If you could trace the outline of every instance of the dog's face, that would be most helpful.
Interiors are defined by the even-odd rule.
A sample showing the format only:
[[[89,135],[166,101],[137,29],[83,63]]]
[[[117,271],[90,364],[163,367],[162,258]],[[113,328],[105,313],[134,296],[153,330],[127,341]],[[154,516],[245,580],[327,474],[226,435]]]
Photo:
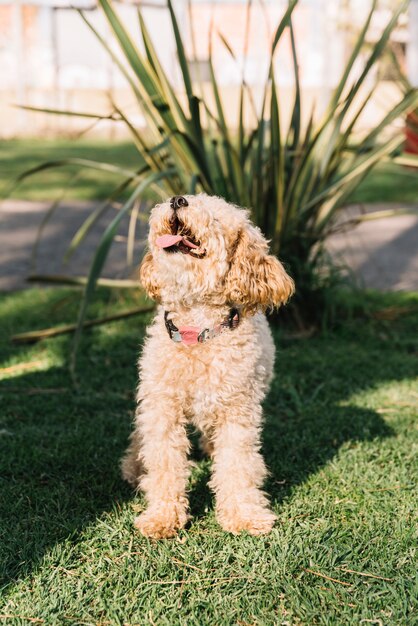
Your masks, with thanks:
[[[202,194],[195,196],[175,197],[170,201],[157,205],[150,215],[149,250],[145,256],[140,271],[141,283],[151,297],[159,301],[191,306],[198,304],[226,305],[236,305],[247,311],[277,306],[287,301],[294,290],[294,284],[279,261],[268,253],[268,245],[258,228],[254,227],[249,220],[248,211],[238,208],[217,197]]]

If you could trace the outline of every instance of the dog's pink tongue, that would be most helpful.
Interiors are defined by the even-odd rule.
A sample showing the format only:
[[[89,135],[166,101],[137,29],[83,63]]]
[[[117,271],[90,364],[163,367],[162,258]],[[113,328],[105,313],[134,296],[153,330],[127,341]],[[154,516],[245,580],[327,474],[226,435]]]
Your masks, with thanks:
[[[174,245],[181,241],[184,238],[180,235],[167,235],[169,234],[158,237],[156,240],[156,245],[161,248],[166,248]]]
[[[191,248],[198,248],[198,246],[189,241],[184,237],[180,235],[167,235],[169,234],[158,237],[156,240],[156,245],[161,248],[165,248],[173,246],[181,241],[187,246]]]

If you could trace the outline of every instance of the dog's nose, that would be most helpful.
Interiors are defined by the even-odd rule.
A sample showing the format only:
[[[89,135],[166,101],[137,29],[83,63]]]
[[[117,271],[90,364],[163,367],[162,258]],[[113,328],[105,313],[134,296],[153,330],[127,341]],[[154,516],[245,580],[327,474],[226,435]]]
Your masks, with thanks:
[[[170,207],[175,211],[181,208],[182,207],[187,207],[188,203],[186,199],[182,196],[175,196],[171,198],[170,203]]]

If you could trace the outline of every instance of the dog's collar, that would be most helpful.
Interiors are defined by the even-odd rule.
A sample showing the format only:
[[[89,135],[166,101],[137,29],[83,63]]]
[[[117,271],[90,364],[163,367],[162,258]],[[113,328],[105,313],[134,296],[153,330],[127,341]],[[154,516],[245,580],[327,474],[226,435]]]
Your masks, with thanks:
[[[172,321],[168,318],[169,312],[165,311],[164,316],[165,325],[170,338],[177,343],[182,343],[188,345],[194,345],[198,343],[203,343],[221,334],[228,329],[233,330],[239,325],[240,319],[240,314],[237,308],[232,308],[227,316],[223,321],[212,328],[205,328],[202,330],[196,327],[188,326],[177,328]]]

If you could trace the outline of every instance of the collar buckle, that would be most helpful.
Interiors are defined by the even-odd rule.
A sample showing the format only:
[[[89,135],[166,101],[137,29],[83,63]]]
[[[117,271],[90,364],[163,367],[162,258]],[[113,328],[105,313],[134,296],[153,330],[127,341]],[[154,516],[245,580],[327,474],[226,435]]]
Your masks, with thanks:
[[[204,328],[199,334],[197,339],[198,343],[203,343],[209,339],[211,338],[211,332],[209,328]]]

